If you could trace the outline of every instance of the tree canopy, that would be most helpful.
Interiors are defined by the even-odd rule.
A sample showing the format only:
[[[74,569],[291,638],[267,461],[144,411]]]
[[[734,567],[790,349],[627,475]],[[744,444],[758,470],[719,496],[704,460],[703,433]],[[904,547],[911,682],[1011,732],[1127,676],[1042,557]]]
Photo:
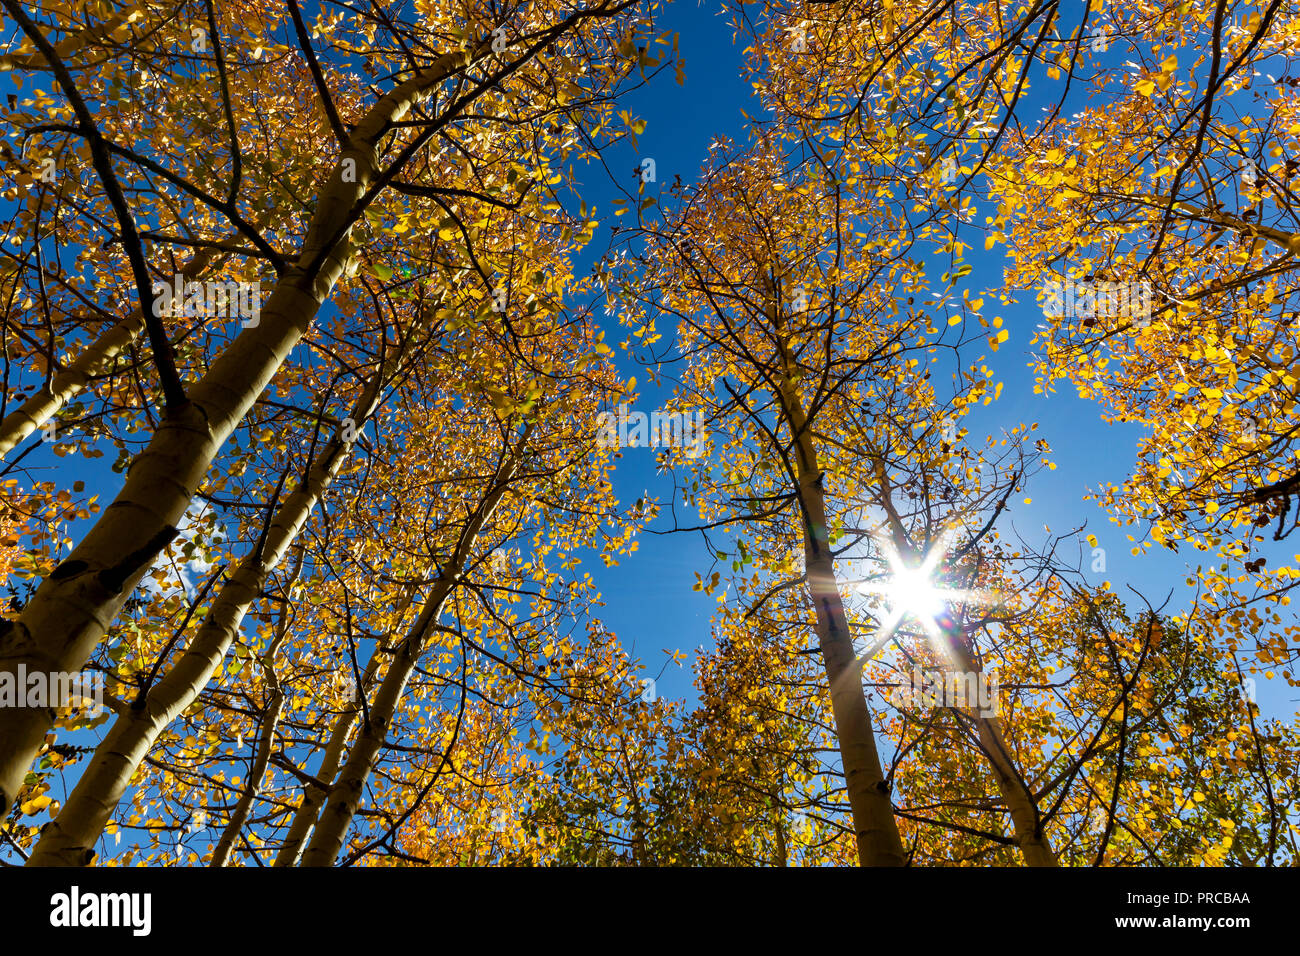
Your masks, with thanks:
[[[224,0],[0,0],[2,115],[0,388],[0,861],[29,865],[1282,866],[1300,859],[1300,724],[1291,706],[1300,629],[1290,607],[1300,556],[1287,553],[1300,520],[1299,316],[1300,10],[1280,0],[1093,0],[1076,8],[1049,0],[723,0],[689,27],[740,49],[749,102],[699,101],[713,133],[691,169],[655,161],[675,132],[652,114],[664,87],[692,88],[680,10],[657,0],[416,0],[402,4]],[[1046,438],[1079,427],[1107,479],[1070,472],[1062,527],[1022,520],[1037,491],[1060,498],[1061,458]],[[694,578],[694,588],[652,590],[646,540]],[[695,602],[699,633],[668,633],[655,604]],[[1149,572],[1124,578],[1101,542],[1119,547]]]

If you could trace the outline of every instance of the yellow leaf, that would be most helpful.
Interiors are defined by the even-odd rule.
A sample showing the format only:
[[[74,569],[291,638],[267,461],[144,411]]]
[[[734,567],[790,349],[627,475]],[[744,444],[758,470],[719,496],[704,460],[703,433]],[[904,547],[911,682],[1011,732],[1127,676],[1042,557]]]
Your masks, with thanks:
[[[47,795],[42,795],[33,798],[23,803],[21,808],[24,814],[33,815],[45,809],[52,802],[52,798]]]

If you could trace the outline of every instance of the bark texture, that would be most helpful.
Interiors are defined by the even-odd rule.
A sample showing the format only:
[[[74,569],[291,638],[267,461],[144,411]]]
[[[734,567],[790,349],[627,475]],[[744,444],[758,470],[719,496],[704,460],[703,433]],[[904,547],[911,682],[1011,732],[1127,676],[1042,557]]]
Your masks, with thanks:
[[[250,552],[220,590],[195,637],[174,666],[126,711],[117,716],[56,818],[43,829],[28,865],[86,865],[93,857],[93,847],[130,784],[140,764],[166,726],[195,701],[221,664],[245,617],[263,591],[270,572],[281,562],[356,441],[345,438],[345,430],[340,427],[314,462],[303,485],[279,506],[259,549]],[[351,413],[358,431],[373,411],[380,393],[382,375],[377,372]]]
[[[132,463],[123,489],[70,555],[46,578],[16,621],[6,622],[0,636],[0,670],[15,672],[23,665],[30,672],[76,672],[82,668],[123,604],[161,551],[176,537],[178,525],[217,453],[300,340],[355,252],[348,238],[356,204],[380,175],[375,145],[429,89],[463,66],[476,54],[460,51],[440,57],[430,68],[398,86],[377,102],[352,132],[339,163],[322,192],[298,261],[285,271],[262,310],[259,325],[245,329],[213,363],[207,374],[189,390],[186,401],[167,412],[146,449]],[[11,807],[54,714],[46,708],[6,708],[0,711],[0,815]],[[142,715],[152,727],[167,714]],[[133,764],[144,755],[131,752]]]
[[[803,523],[806,578],[816,617],[816,629],[830,691],[833,717],[853,820],[860,866],[903,866],[906,861],[874,737],[874,728],[862,688],[860,672],[834,568],[834,558],[830,547],[825,497],[818,453],[798,391],[794,386],[773,283],[769,288],[768,313],[778,344],[778,367],[774,370],[781,413],[789,429],[795,461]]]
[[[116,358],[130,347],[144,329],[143,315],[137,309],[132,315],[108,328],[68,366],[58,373],[0,422],[0,459],[56,415],[74,396],[84,389],[92,378],[108,370]],[[182,269],[180,274],[185,281],[195,280],[207,268],[213,258],[212,249],[204,249],[197,253]]]
[[[482,528],[499,505],[516,473],[533,428],[530,424],[525,428],[517,445],[503,461],[479,505],[462,529],[454,552],[433,585],[416,621],[396,646],[389,666],[368,709],[368,720],[364,721],[334,784],[302,858],[304,866],[328,866],[333,864],[343,844],[349,826],[361,803],[366,782],[375,765],[407,683],[442,612],[444,607],[472,553]]]

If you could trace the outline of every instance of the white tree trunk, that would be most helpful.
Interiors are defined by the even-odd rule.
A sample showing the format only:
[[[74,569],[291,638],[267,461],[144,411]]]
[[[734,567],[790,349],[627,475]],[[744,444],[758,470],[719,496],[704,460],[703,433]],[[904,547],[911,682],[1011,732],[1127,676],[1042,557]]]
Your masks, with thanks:
[[[304,484],[278,507],[260,551],[250,552],[220,590],[193,641],[173,667],[146,694],[141,708],[133,707],[117,716],[56,818],[44,828],[29,861],[31,865],[87,865],[93,856],[93,847],[154,742],[169,723],[194,701],[220,666],[246,615],[262,592],[270,572],[280,563],[356,441],[345,438],[345,429],[341,426],[313,463]],[[352,417],[358,432],[375,408],[382,388],[383,373],[378,370],[353,409]]]
[[[16,673],[21,665],[31,672],[73,672],[80,671],[118,612],[154,559],[177,534],[177,527],[217,453],[304,334],[349,261],[353,251],[348,238],[350,213],[378,174],[375,144],[431,88],[473,57],[468,51],[443,55],[432,67],[397,87],[375,104],[354,130],[336,168],[323,191],[298,260],[277,283],[256,327],[246,328],[214,362],[206,375],[190,389],[187,402],[167,413],[146,449],[132,463],[123,489],[71,554],[46,578],[16,621],[0,624],[0,670]],[[0,708],[0,815],[10,810],[53,716],[46,708]],[[324,260],[313,275],[306,268],[320,257]]]

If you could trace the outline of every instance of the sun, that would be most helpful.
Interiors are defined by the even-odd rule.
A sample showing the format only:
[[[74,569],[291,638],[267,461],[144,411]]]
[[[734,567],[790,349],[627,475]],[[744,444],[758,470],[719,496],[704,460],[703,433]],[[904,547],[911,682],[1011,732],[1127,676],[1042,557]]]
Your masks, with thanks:
[[[931,576],[945,556],[948,543],[946,538],[928,552],[917,566],[909,567],[889,540],[877,539],[880,550],[890,570],[881,580],[858,586],[862,592],[880,595],[888,605],[891,615],[885,629],[890,629],[909,617],[913,618],[928,630],[933,626],[933,622],[947,611],[949,600],[961,600],[965,594],[937,585]]]
[[[892,542],[883,536],[874,538],[888,567],[888,573],[874,581],[857,585],[860,592],[882,598],[889,611],[879,627],[881,636],[863,657],[868,660],[889,641],[905,620],[912,619],[931,639],[939,640],[942,630],[941,619],[950,612],[954,604],[989,602],[991,596],[982,592],[946,587],[935,581],[933,576],[946,557],[952,540],[946,533],[933,543],[917,566],[909,566]]]
[[[944,613],[949,592],[936,586],[930,578],[928,571],[924,566],[916,568],[899,568],[885,581],[882,591],[891,608],[924,621],[936,618]]]

